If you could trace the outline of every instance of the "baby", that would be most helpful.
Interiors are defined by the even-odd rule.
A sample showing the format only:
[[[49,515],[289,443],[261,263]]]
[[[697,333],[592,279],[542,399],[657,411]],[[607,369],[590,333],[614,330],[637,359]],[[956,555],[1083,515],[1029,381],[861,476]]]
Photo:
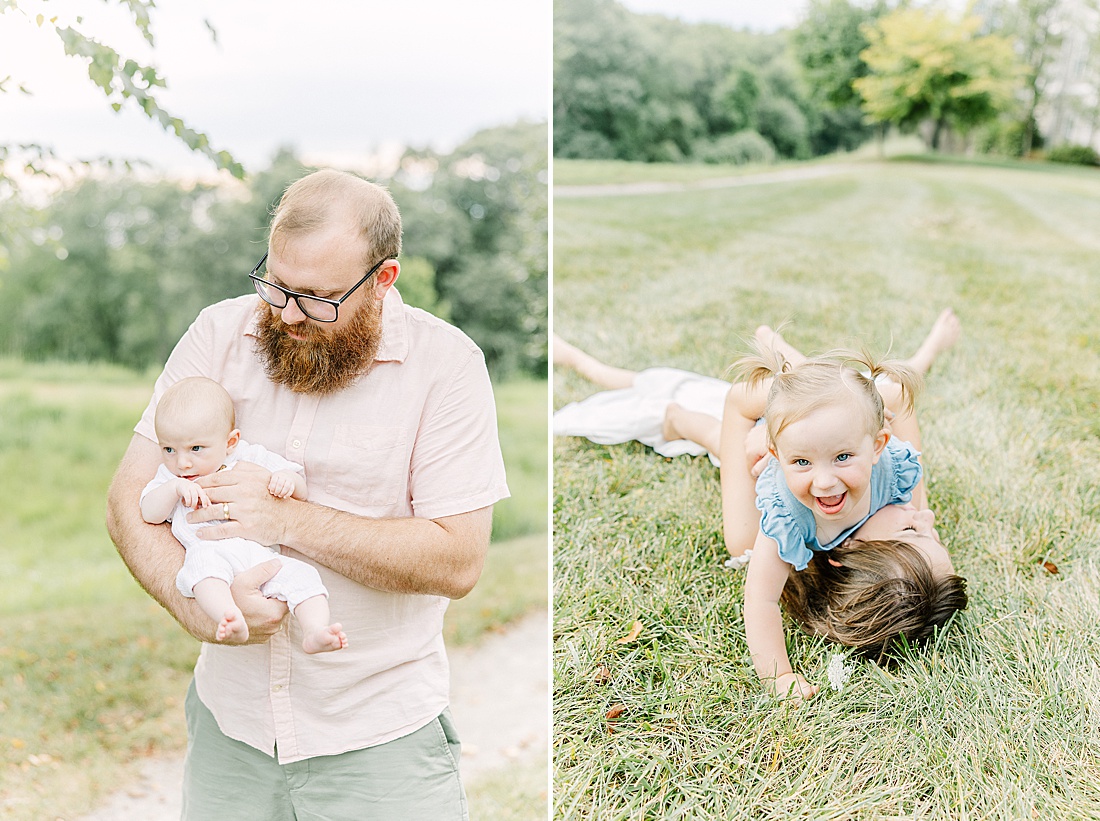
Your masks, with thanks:
[[[155,524],[171,521],[173,534],[186,549],[184,564],[177,576],[177,587],[183,595],[196,599],[204,611],[218,622],[216,638],[219,642],[243,643],[248,637],[248,628],[229,588],[235,574],[273,558],[273,549],[242,538],[202,540],[197,529],[217,522],[192,524],[187,521],[188,510],[211,505],[207,492],[193,481],[243,461],[254,463],[272,471],[267,490],[275,497],[305,499],[307,489],[302,467],[256,445],[250,445],[240,438],[231,397],[218,383],[203,377],[191,377],[174,384],[163,394],[156,409],[155,430],[164,460],[153,480],[143,489],[139,503],[144,521]],[[278,573],[260,588],[265,596],[286,601],[304,631],[303,648],[308,654],[339,650],[348,645],[340,624],[329,624],[328,595],[315,568],[303,561],[279,555],[282,566]]]

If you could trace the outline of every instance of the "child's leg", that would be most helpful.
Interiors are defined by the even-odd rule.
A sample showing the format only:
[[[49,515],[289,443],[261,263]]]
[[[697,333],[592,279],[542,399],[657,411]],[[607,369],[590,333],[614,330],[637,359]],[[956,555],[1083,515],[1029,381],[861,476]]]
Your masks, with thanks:
[[[303,648],[307,654],[339,650],[347,647],[347,638],[339,623],[329,624],[330,614],[327,597],[323,595],[316,595],[301,601],[294,610],[294,614],[302,628],[304,635]]]
[[[706,413],[690,411],[675,403],[670,403],[666,409],[661,435],[668,441],[683,439],[699,444],[715,455],[719,454],[721,427],[721,420]]]
[[[553,364],[572,368],[591,381],[608,390],[627,388],[633,385],[636,372],[607,365],[555,335],[552,340]]]
[[[938,355],[952,347],[957,341],[961,333],[961,323],[951,308],[943,310],[934,323],[929,333],[914,355],[904,362],[922,375],[928,372]]]
[[[207,615],[219,622],[216,634],[216,640],[222,642],[231,640],[235,643],[241,643],[248,639],[249,632],[242,613],[233,598],[229,586],[223,579],[211,577],[202,580],[194,585],[193,590],[196,600]]]
[[[768,349],[775,350],[782,354],[785,359],[793,365],[798,365],[806,360],[806,356],[792,346],[776,331],[766,325],[761,325],[756,329],[755,336],[758,341]]]

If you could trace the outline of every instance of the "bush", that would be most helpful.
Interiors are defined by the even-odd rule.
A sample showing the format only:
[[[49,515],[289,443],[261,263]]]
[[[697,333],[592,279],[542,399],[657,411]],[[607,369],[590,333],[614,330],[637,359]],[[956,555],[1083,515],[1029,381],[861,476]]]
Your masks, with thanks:
[[[615,146],[609,138],[597,132],[581,130],[565,137],[555,147],[555,156],[560,158],[604,160],[617,158]]]
[[[1024,156],[1028,122],[1024,121],[1003,119],[994,121],[980,130],[975,137],[975,148],[980,153],[1001,156],[1019,158]],[[1043,138],[1036,123],[1033,119],[1031,123],[1032,135],[1030,150],[1043,148]]]
[[[1047,153],[1047,159],[1052,162],[1096,166],[1100,165],[1100,155],[1090,146],[1065,143],[1054,147]]]
[[[706,163],[717,164],[731,164],[740,165],[752,163],[772,163],[776,157],[776,151],[769,141],[757,132],[752,130],[745,130],[722,136],[712,140],[704,140],[696,144],[694,155],[696,159]]]
[[[757,113],[757,128],[762,135],[767,138],[781,156],[794,159],[808,159],[811,155],[809,140],[809,129],[806,117],[797,104],[790,99],[781,97],[766,97],[759,102]]]

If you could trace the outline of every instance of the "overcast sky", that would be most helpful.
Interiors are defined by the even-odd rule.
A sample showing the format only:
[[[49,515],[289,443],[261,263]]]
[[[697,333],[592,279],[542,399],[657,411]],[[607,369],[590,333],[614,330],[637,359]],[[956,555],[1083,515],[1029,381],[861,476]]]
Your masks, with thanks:
[[[769,32],[794,26],[798,21],[799,14],[807,4],[805,0],[620,0],[621,4],[632,11],[646,13],[658,13],[681,19],[687,22],[709,22],[724,23],[737,28],[748,28],[755,31]]]
[[[281,145],[293,145],[307,161],[364,168],[366,157],[396,154],[405,144],[449,150],[481,128],[523,119],[548,120],[551,96],[552,7],[550,0],[310,0],[159,0],[152,14],[157,48],[150,50],[118,3],[95,0],[19,0],[19,10],[0,15],[0,80],[11,74],[8,94],[0,94],[0,143],[31,142],[49,145],[68,157],[139,157],[167,170],[204,173],[213,167],[133,109],[114,114],[101,92],[89,83],[83,61],[65,57],[55,32],[34,25],[35,14],[60,15],[62,24],[84,14],[82,30],[132,58],[155,65],[169,83],[158,95],[162,104],[197,130],[208,133],[215,148],[229,150],[250,169],[262,168]],[[794,24],[806,0],[620,0],[632,11],[661,13],[691,22],[710,21],[767,32]],[[11,90],[20,81],[34,92],[30,97]],[[216,43],[203,22],[208,19],[218,33]]]
[[[0,142],[35,142],[51,145],[66,156],[141,156],[164,168],[199,170],[212,167],[134,110],[114,114],[102,93],[89,83],[83,61],[65,57],[55,32],[34,25],[35,14],[62,15],[61,23],[83,13],[83,30],[127,56],[156,65],[168,82],[160,103],[195,129],[209,134],[213,147],[231,151],[249,168],[263,167],[280,145],[295,145],[304,156],[349,161],[407,144],[448,150],[481,128],[525,119],[546,121],[550,103],[552,7],[541,0],[405,0],[385,2],[363,0],[159,0],[152,14],[157,48],[151,51],[116,2],[93,0],[20,0],[19,11],[0,15],[0,80],[12,74],[8,94],[0,94]],[[30,87],[33,97],[11,92],[17,81]],[[208,19],[219,35],[215,43],[203,21]]]

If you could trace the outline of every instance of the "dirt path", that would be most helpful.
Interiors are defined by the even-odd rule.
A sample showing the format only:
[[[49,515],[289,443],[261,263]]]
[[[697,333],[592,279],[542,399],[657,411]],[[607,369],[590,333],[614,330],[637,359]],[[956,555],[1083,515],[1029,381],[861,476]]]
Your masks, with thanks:
[[[476,647],[449,651],[452,671],[451,711],[463,742],[461,768],[463,781],[468,784],[515,761],[542,761],[548,764],[549,721],[548,616],[544,610],[529,615],[501,634],[493,634]],[[77,821],[178,821],[183,764],[182,755],[147,760],[136,782],[109,797],[101,807]]]
[[[772,172],[732,177],[711,178],[684,182],[644,182],[613,184],[581,185],[554,185],[553,192],[554,198],[580,198],[643,195],[736,187],[813,179],[829,176],[851,170],[851,165],[824,164],[790,168]]]

